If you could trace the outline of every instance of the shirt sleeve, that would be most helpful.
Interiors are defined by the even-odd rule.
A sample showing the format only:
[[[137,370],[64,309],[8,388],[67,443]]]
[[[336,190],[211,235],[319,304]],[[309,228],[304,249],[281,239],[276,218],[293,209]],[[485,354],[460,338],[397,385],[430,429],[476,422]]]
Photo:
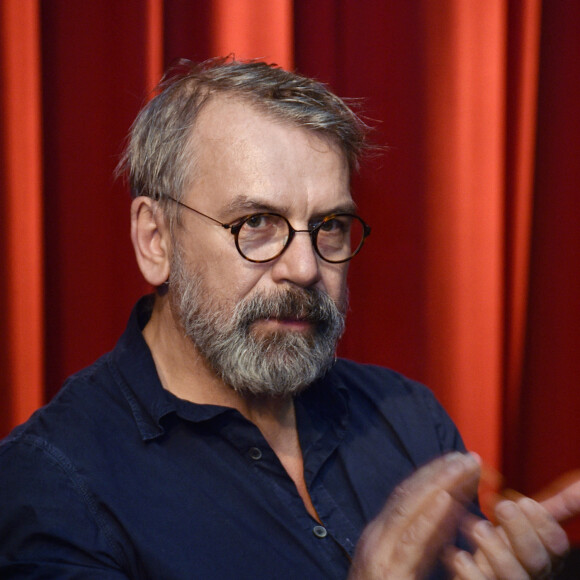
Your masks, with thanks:
[[[0,578],[32,580],[43,578],[113,580],[128,579],[120,564],[120,552],[112,537],[108,537],[106,526],[99,512],[98,503],[84,486],[82,479],[64,455],[40,438],[28,436],[3,444],[0,448]]]

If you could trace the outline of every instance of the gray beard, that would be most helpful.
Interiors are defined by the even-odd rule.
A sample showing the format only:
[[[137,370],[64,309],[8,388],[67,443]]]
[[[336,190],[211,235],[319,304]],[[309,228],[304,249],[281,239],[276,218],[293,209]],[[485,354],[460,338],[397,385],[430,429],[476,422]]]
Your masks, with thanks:
[[[239,302],[229,311],[205,290],[202,272],[188,272],[180,251],[176,246],[172,263],[169,288],[172,309],[186,334],[214,372],[234,390],[244,395],[279,397],[296,394],[324,374],[334,364],[336,347],[344,330],[346,303],[340,309],[326,293],[314,288],[287,287],[275,294],[250,296]],[[306,320],[312,324],[313,329],[310,333],[292,332],[272,332],[257,336],[252,331],[253,322],[271,318]]]

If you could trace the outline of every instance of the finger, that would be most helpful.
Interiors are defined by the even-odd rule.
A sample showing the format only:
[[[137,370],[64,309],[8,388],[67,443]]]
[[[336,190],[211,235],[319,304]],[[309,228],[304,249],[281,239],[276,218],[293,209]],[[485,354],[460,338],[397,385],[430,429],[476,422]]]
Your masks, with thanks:
[[[479,478],[480,474],[480,462],[475,454],[467,453],[454,452],[442,456],[435,459],[420,468],[410,477],[405,480],[399,487],[399,489],[405,489],[412,493],[425,490],[426,486],[439,488],[446,487],[453,481],[453,485],[457,485],[462,477],[470,477],[472,473],[476,473]]]
[[[461,503],[465,503],[472,500],[476,493],[480,472],[479,462],[472,454],[452,453],[437,459],[421,468],[396,488],[379,517],[388,523],[390,527],[399,525],[403,526],[418,513],[424,511],[426,506],[441,489],[446,490],[453,498]]]
[[[514,554],[525,570],[533,576],[548,574],[551,569],[551,556],[538,534],[536,529],[537,525],[542,526],[547,536],[554,533],[548,521],[542,517],[541,510],[533,507],[528,510],[532,516],[530,520],[519,504],[511,501],[503,501],[496,505],[495,514],[498,522],[506,536],[509,544]],[[560,526],[552,519],[554,527]]]
[[[559,490],[556,494],[541,502],[542,506],[558,521],[564,521],[580,514],[580,480],[576,480],[568,484],[564,488]]]
[[[501,536],[491,523],[485,520],[482,520],[473,526],[470,536],[470,538],[481,552],[493,573],[492,578],[497,578],[503,580],[526,580],[530,577],[517,558]]]
[[[494,578],[495,575],[491,566],[488,560],[483,551],[478,549],[473,555],[474,562],[477,564],[479,570],[484,574],[486,578]]]
[[[529,498],[524,498],[518,501],[518,505],[529,521],[534,528],[539,539],[551,557],[561,558],[567,553],[570,547],[569,541],[566,533],[551,514],[545,509],[543,505]]]
[[[494,578],[495,575],[491,566],[484,553],[481,549],[476,549],[473,555],[473,559],[479,570],[483,573],[486,578]],[[473,538],[474,528],[476,524],[483,520],[480,518],[470,513],[462,520],[461,527],[464,535],[471,540],[474,545]],[[500,537],[507,543],[507,537],[501,535],[501,529],[499,529]]]
[[[462,550],[449,546],[446,550],[442,559],[448,570],[453,576],[453,580],[487,580],[493,576],[485,573],[478,565],[471,554]]]

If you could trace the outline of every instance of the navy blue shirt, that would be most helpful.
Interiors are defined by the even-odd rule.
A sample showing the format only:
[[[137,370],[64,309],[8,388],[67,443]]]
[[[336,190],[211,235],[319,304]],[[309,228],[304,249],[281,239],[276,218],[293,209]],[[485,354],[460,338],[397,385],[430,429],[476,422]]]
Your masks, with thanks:
[[[357,541],[365,525],[376,515],[395,486],[419,466],[440,453],[464,448],[456,428],[428,389],[391,371],[340,359],[328,374],[295,398],[296,414],[307,487],[323,526],[309,515],[293,483],[258,429],[231,408],[185,402],[163,389],[141,331],[149,317],[153,298],[147,297],[136,306],[126,330],[114,350],[83,371],[70,378],[54,400],[16,430],[0,446],[0,578],[164,579],[345,579]]]

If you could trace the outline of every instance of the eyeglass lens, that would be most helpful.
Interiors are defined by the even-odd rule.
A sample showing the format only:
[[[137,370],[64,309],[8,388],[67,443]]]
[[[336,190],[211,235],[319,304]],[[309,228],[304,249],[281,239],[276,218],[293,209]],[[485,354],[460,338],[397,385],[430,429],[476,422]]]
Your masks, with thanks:
[[[237,245],[243,256],[250,260],[260,262],[270,260],[278,256],[289,242],[290,232],[289,223],[281,216],[273,214],[256,214],[248,218],[241,224],[237,236]],[[359,250],[364,238],[364,224],[357,216],[346,214],[339,214],[324,219],[315,229],[313,240],[321,257],[329,262],[341,262],[349,259]]]

